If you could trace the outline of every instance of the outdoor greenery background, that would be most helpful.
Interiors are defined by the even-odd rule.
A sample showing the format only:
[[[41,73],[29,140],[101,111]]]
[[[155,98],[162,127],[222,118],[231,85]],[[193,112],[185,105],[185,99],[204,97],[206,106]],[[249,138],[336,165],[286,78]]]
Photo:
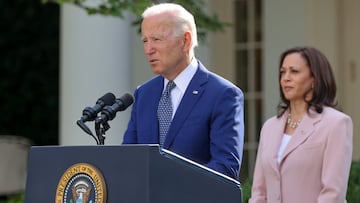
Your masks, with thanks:
[[[2,114],[0,118],[0,135],[17,135],[25,137],[31,140],[33,145],[58,145],[58,139],[59,95],[59,6],[53,3],[43,4],[38,0],[9,0],[7,1],[0,1],[0,23],[1,28],[0,37],[0,54],[1,58],[0,63],[0,93],[1,97],[0,110]],[[353,162],[349,183],[349,187],[347,198],[349,203],[360,203],[360,161]],[[250,195],[251,181],[250,178],[243,183],[243,190],[244,202],[247,202]],[[7,202],[12,203],[23,202],[23,193],[10,198]],[[6,202],[0,199],[0,203]]]
[[[9,0],[5,1],[0,1],[0,20],[1,24],[0,41],[0,54],[1,58],[0,63],[1,70],[0,75],[0,92],[1,98],[0,111],[2,115],[0,118],[0,135],[16,135],[25,137],[30,139],[34,145],[54,145],[58,144],[58,129],[59,73],[59,6],[54,4],[43,4],[38,0]]]
[[[0,135],[15,135],[24,137],[30,139],[33,145],[58,145],[58,122],[59,112],[58,112],[59,90],[59,6],[53,4],[45,5],[37,0],[6,0],[0,2],[0,24],[1,28],[0,37],[0,54],[1,58],[0,63],[0,111],[2,115],[0,118]],[[0,203],[19,203],[24,202],[24,194],[20,194],[10,197],[0,197]]]

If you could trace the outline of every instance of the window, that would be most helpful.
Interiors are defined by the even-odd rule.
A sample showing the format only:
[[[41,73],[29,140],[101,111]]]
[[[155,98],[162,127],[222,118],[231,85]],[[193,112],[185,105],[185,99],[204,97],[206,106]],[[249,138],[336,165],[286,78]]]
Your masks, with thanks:
[[[245,113],[245,134],[244,153],[240,177],[242,182],[248,177],[252,177],[255,163],[257,148],[261,126],[262,126],[262,104],[263,100],[262,87],[262,24],[262,4],[261,0],[234,0],[234,18],[235,25],[234,29],[235,33],[235,59],[236,81],[237,85],[244,91],[245,99],[244,105]]]

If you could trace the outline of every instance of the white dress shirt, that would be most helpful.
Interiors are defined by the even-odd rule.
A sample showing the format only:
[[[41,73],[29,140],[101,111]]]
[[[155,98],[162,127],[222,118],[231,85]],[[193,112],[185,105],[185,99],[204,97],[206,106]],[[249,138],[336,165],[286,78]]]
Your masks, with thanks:
[[[197,61],[194,57],[193,59],[189,65],[174,79],[176,86],[171,92],[171,96],[172,102],[173,112],[172,117],[174,117],[176,111],[187,88],[191,80],[195,74],[198,66]],[[169,80],[168,81],[165,77],[164,84],[165,88],[167,84]],[[163,92],[166,89],[164,88]]]

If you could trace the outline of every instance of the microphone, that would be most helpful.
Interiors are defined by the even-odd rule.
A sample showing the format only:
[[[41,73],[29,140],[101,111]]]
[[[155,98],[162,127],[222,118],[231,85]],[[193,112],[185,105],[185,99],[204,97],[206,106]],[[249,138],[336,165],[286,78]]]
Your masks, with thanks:
[[[97,123],[105,123],[110,120],[113,120],[115,117],[117,112],[119,111],[123,111],[133,103],[134,99],[132,95],[128,93],[125,93],[124,95],[119,98],[115,100],[114,104],[111,106],[105,106],[101,112],[101,116],[98,116],[95,121]]]
[[[92,121],[96,118],[98,113],[105,107],[103,106],[113,105],[115,101],[116,98],[115,98],[114,94],[110,93],[107,93],[97,100],[96,105],[92,107],[86,107],[83,111],[83,115],[79,121],[77,121],[83,123],[87,121]]]

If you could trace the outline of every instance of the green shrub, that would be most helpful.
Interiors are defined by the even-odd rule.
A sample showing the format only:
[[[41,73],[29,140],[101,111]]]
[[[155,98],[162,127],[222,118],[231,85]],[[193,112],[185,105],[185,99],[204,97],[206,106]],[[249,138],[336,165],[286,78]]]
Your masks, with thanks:
[[[247,203],[250,198],[251,194],[251,189],[252,183],[251,179],[247,178],[249,179],[247,179],[243,182],[242,182],[241,186],[242,190],[242,201],[243,203]]]
[[[347,196],[347,202],[350,203],[360,203],[360,160],[356,161],[353,161],[351,167],[348,185]]]
[[[20,193],[22,194],[18,194],[11,197],[6,203],[23,203],[24,201],[24,193]]]
[[[43,5],[39,0],[11,0],[9,1],[0,1],[0,15],[2,31],[0,33],[0,66],[1,70],[0,77],[0,86],[1,100],[0,111],[4,116],[0,116],[0,134],[5,135],[16,135],[25,137],[29,139],[36,145],[54,145],[58,144],[58,129],[59,83],[59,7],[54,4]]]

